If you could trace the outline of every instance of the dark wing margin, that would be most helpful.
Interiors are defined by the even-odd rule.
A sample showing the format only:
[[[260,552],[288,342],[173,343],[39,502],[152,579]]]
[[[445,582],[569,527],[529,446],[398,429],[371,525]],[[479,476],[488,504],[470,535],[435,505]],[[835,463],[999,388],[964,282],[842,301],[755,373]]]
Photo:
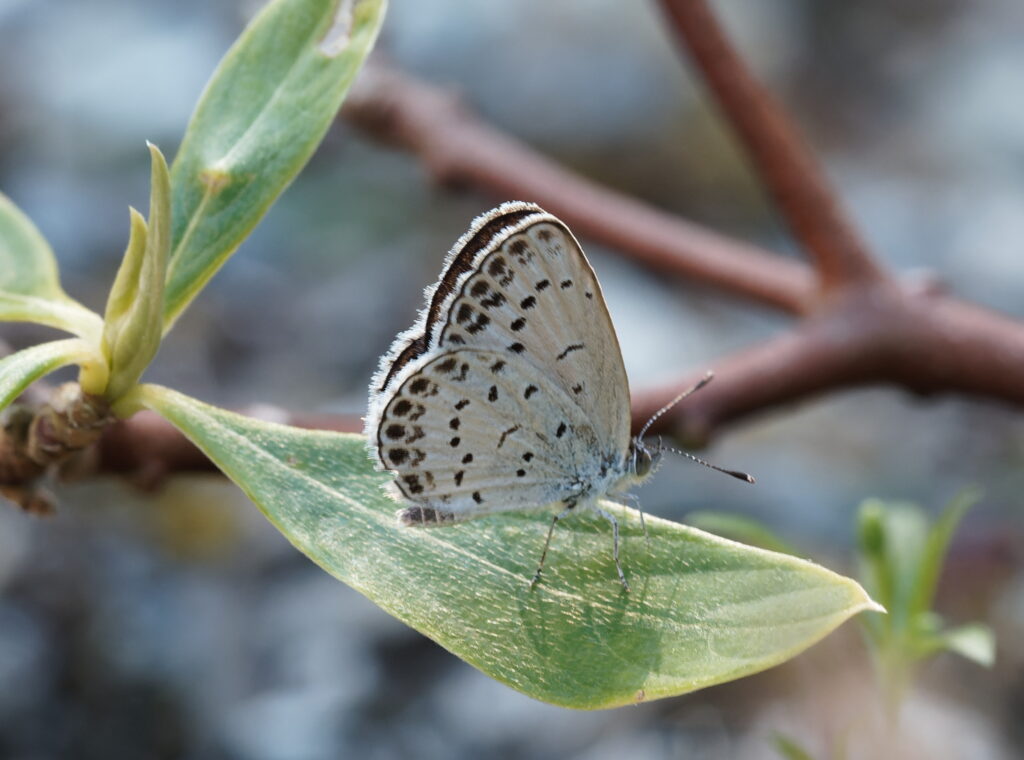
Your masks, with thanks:
[[[508,202],[476,219],[467,233],[459,239],[450,251],[440,278],[433,290],[427,292],[428,306],[412,329],[399,336],[382,362],[371,388],[371,393],[383,393],[402,369],[422,355],[430,345],[435,325],[447,315],[441,313],[446,301],[459,285],[461,279],[472,270],[475,261],[480,252],[488,248],[503,231],[532,215],[546,213],[536,205],[520,202]]]

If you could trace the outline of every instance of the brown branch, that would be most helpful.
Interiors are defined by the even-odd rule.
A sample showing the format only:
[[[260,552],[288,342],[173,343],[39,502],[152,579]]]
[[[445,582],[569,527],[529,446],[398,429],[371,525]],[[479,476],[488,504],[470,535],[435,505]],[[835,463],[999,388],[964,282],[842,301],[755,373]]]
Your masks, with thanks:
[[[753,272],[760,279],[774,267],[786,267],[785,285],[774,278],[763,292],[735,270],[717,280],[704,269],[701,254],[722,258],[721,235],[696,243],[686,225],[673,241],[679,221],[583,180],[485,124],[443,91],[397,72],[376,68],[346,109],[348,118],[374,135],[415,153],[439,180],[464,182],[495,194],[536,200],[568,221],[580,233],[596,237],[637,261],[707,282],[806,316],[794,331],[714,363],[717,380],[660,420],[656,427],[698,445],[723,426],[756,413],[833,390],[872,383],[896,384],[917,393],[960,392],[1024,404],[1023,324],[908,283],[896,282],[879,269],[847,224],[815,164],[776,107],[744,73],[751,112],[738,115],[764,151],[773,143],[785,159],[758,163],[769,184],[776,173],[792,183],[786,204],[799,197],[812,209],[824,209],[822,222],[803,218],[800,229],[810,229],[812,242],[827,237],[830,229],[840,228],[836,246],[807,244],[835,289],[830,298],[817,301],[810,271],[759,250]],[[684,377],[661,388],[636,394],[633,413],[636,426],[696,377]],[[758,132],[757,120],[772,122],[767,137]],[[677,250],[698,251],[694,258],[674,259]],[[728,80],[737,77],[734,60]]]
[[[714,363],[716,380],[657,421],[652,429],[671,433],[691,445],[701,445],[725,425],[767,410],[845,388],[874,384],[892,384],[919,394],[952,393],[968,394],[1024,406],[1024,324],[973,305],[911,287],[888,286],[856,292],[837,305],[800,323],[794,330]],[[635,428],[699,375],[636,395],[633,411]]]
[[[128,475],[141,487],[151,489],[161,484],[165,477],[173,473],[215,471],[215,467],[200,450],[169,422],[153,412],[143,411],[110,427],[103,437],[91,467],[97,473]],[[362,421],[358,415],[323,415],[293,414],[265,404],[240,411],[248,416],[303,428],[344,432],[362,432]],[[77,478],[82,472],[75,472]]]
[[[500,196],[535,200],[570,223],[575,229],[656,270],[684,276],[802,317],[794,330],[716,362],[717,381],[672,410],[654,427],[699,445],[726,424],[778,406],[855,385],[888,383],[922,394],[949,392],[971,394],[1024,406],[1024,323],[888,276],[873,260],[841,213],[817,166],[776,104],[754,83],[701,0],[662,0],[718,98],[751,151],[755,164],[802,243],[815,258],[820,284],[808,267],[686,222],[583,179],[480,121],[448,94],[406,76],[376,67],[365,72],[361,84],[350,96],[345,113],[357,125],[417,155],[439,181],[470,184]],[[170,472],[213,469],[200,452],[165,420],[145,412],[105,430],[90,471],[131,474],[150,486]],[[694,378],[683,378],[665,387],[637,394],[632,412],[637,426]],[[330,416],[298,417],[273,411],[273,419],[305,427],[353,431],[361,428],[358,418]],[[5,450],[0,445],[0,487],[22,485],[4,481]]]
[[[793,314],[804,313],[815,297],[813,273],[804,265],[683,220],[583,178],[479,120],[450,93],[375,63],[367,66],[347,99],[342,114],[350,121],[380,139],[414,153],[438,182],[469,185],[489,191],[502,200],[516,199],[534,201],[567,222],[580,236],[592,238],[655,270],[678,275]]]
[[[767,187],[794,234],[814,260],[824,296],[854,282],[877,282],[883,278],[882,270],[842,211],[823,172],[796,128],[775,100],[754,78],[724,33],[705,0],[661,0],[664,10],[730,123],[747,149],[761,180]]]

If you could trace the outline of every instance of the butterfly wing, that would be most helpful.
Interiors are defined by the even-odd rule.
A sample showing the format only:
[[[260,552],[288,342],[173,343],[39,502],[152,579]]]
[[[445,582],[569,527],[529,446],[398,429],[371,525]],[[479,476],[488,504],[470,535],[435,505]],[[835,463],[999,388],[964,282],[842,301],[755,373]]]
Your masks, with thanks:
[[[620,470],[629,439],[629,392],[620,350],[596,277],[574,237],[558,219],[529,204],[506,204],[479,219],[450,254],[438,285],[428,293],[428,306],[417,325],[398,338],[372,385],[367,434],[380,466],[396,473],[396,494],[450,521],[508,509],[519,509],[585,498],[611,471]]]
[[[504,353],[464,348],[445,351],[402,379],[383,411],[375,442],[388,468],[396,472],[396,496],[430,510],[438,522],[462,520],[497,511],[533,508],[583,498],[593,479],[587,468],[599,446],[598,435],[580,415],[578,407],[549,376],[537,376],[527,365],[508,362]]]
[[[543,211],[509,226],[481,257],[450,302],[447,323],[438,331],[437,350],[461,346],[480,348],[506,354],[508,361],[532,366],[533,371],[550,379],[572,398],[582,418],[589,421],[603,441],[624,453],[629,441],[629,388],[618,341],[597,279],[579,244],[564,224]]]

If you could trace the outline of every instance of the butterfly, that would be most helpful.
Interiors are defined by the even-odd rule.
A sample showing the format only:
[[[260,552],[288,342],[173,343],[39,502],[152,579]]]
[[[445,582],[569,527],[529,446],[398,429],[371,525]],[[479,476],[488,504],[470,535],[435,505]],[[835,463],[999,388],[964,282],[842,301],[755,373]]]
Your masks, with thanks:
[[[630,393],[620,348],[597,278],[579,243],[563,222],[532,203],[508,202],[477,218],[448,254],[439,281],[425,291],[426,305],[415,324],[397,337],[371,382],[365,433],[378,468],[395,474],[388,493],[404,505],[397,517],[404,526],[444,526],[500,512],[546,507],[555,511],[531,587],[538,583],[556,523],[574,511],[593,509],[612,525],[614,563],[624,590],[630,589],[619,560],[619,526],[614,516],[599,505],[600,499],[621,497],[655,470],[663,448],[646,446],[641,436],[669,404],[651,419],[638,436],[631,437]],[[710,375],[671,402],[687,396],[710,379]],[[724,471],[749,480],[743,473]]]

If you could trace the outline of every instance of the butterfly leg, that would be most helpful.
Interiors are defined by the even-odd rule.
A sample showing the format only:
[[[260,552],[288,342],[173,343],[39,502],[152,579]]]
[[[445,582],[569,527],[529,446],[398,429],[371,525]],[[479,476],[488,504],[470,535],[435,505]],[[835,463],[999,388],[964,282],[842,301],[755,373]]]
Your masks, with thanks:
[[[648,550],[650,550],[651,544],[650,537],[646,527],[646,524],[644,514],[639,498],[636,494],[628,493],[624,495],[624,496],[639,513],[642,531],[643,532]]]
[[[559,520],[570,514],[572,510],[576,507],[576,502],[572,502],[562,511],[553,517],[542,552],[537,569],[530,583],[530,589],[532,590],[540,580],[541,574],[555,526]]]
[[[616,568],[619,578],[625,591],[629,592],[630,588],[621,566],[619,558],[619,526],[617,521],[612,514],[601,508],[595,506],[595,511],[611,523],[613,531],[613,555]]]

